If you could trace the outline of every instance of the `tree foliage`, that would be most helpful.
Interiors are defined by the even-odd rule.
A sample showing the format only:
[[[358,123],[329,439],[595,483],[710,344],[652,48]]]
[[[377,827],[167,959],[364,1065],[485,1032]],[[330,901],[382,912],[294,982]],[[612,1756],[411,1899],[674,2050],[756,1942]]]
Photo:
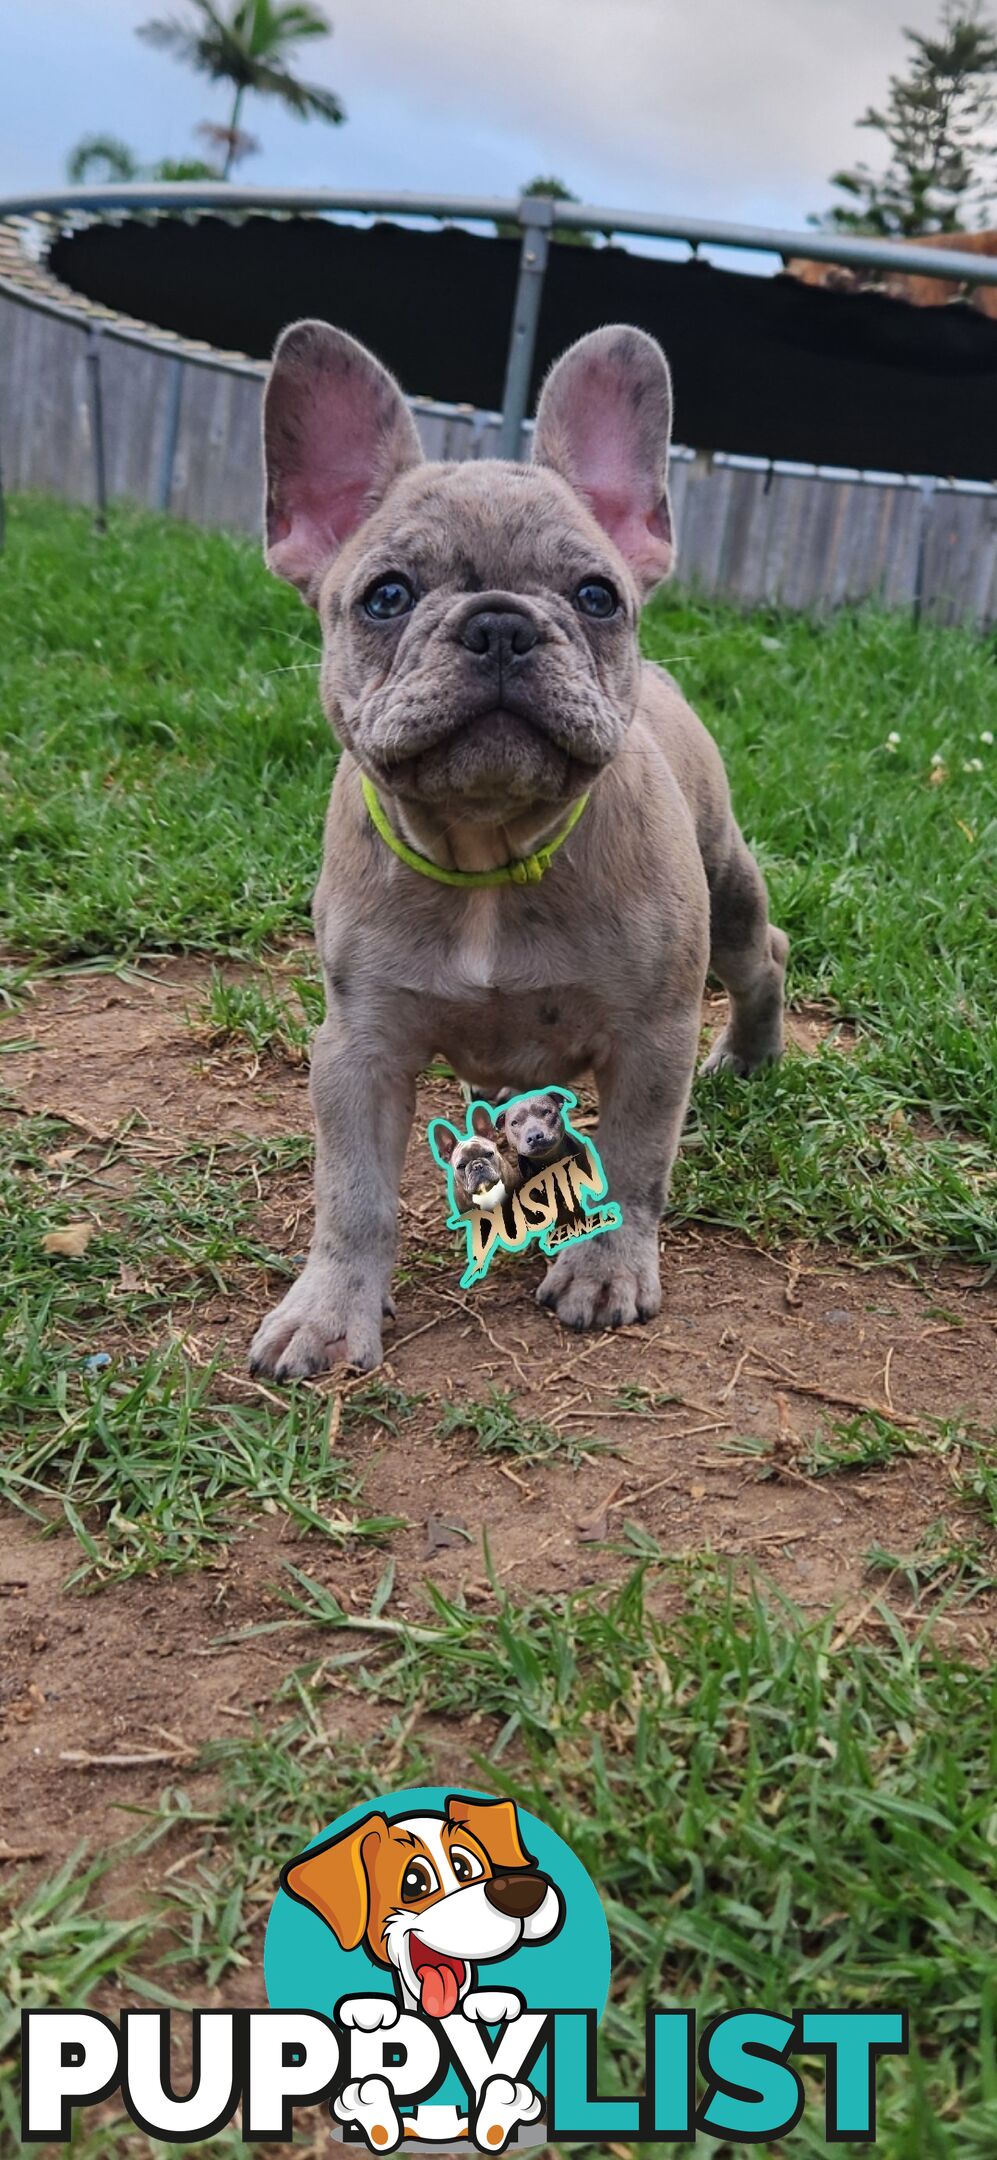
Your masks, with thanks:
[[[217,167],[197,158],[163,159],[145,166],[130,145],[114,135],[95,133],[82,137],[68,155],[66,167],[69,180],[75,184],[109,184],[150,179],[171,182],[219,179],[220,175]]]
[[[334,125],[342,122],[346,115],[340,99],[326,87],[302,80],[294,71],[293,58],[300,45],[331,35],[332,24],[321,9],[307,0],[185,0],[185,14],[153,19],[139,26],[138,33],[146,42],[169,53],[213,81],[227,81],[233,88],[233,101],[227,128],[228,139],[222,176],[227,178],[240,143],[247,140],[239,127],[241,107],[247,93],[271,97],[300,118],[319,117]]]
[[[911,53],[907,72],[891,76],[885,105],[868,107],[857,124],[878,133],[889,149],[887,168],[877,173],[864,161],[832,175],[832,182],[848,199],[833,206],[822,221],[839,230],[898,238],[933,232],[950,232],[985,223],[989,212],[988,192],[997,177],[997,23],[985,13],[979,0],[947,0],[935,34],[906,29],[903,34]]]
[[[521,189],[522,196],[545,197],[564,202],[578,202],[580,198],[558,177],[550,175],[538,175]],[[560,243],[588,247],[592,245],[592,235],[586,231],[555,226],[552,230],[552,238]],[[520,238],[522,229],[516,221],[497,221],[496,230],[500,237]]]

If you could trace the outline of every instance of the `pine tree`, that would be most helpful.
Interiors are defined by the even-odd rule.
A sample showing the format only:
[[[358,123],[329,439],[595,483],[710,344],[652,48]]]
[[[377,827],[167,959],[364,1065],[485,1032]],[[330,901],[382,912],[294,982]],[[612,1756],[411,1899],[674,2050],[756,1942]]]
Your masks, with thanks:
[[[857,124],[881,134],[891,152],[886,170],[877,174],[864,162],[833,175],[832,181],[850,200],[834,205],[821,222],[843,231],[901,238],[932,232],[953,232],[984,224],[989,214],[988,191],[997,179],[997,23],[983,12],[981,0],[947,0],[935,35],[905,29],[903,33],[913,55],[908,73],[891,77],[885,107],[869,107]]]

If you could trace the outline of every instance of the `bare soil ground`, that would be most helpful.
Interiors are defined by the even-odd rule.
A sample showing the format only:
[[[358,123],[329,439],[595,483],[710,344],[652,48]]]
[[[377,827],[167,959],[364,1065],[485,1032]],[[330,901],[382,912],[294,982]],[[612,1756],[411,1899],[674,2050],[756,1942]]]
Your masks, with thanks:
[[[915,1282],[894,1269],[861,1267],[822,1248],[769,1255],[721,1234],[663,1229],[664,1310],[650,1327],[584,1338],[567,1335],[532,1302],[543,1261],[507,1261],[472,1296],[460,1291],[439,1181],[423,1141],[428,1116],[458,1108],[453,1082],[425,1082],[404,1178],[398,1322],[387,1338],[386,1376],[423,1400],[397,1436],[373,1425],[335,1440],[360,1459],[366,1509],[404,1520],[389,1542],[397,1565],[393,1612],[419,1618],[427,1575],[447,1591],[489,1597],[484,1540],[498,1581],[524,1594],[620,1577],[651,1540],[671,1556],[708,1549],[761,1567],[804,1609],[840,1605],[844,1630],[867,1624],[884,1581],[866,1570],[870,1547],[903,1554],[941,1517],[955,1535],[974,1528],[953,1491],[958,1459],[932,1446],[932,1419],[988,1427],[997,1412],[997,1296],[971,1268],[944,1266]],[[0,1530],[0,1625],[5,1643],[0,1697],[5,1762],[0,1840],[51,1868],[84,1838],[102,1844],[120,1834],[120,1805],[150,1803],[177,1765],[188,1771],[200,1746],[271,1700],[282,1670],[310,1653],[309,1630],[237,1646],[217,1642],[278,1610],[274,1585],[290,1556],[347,1605],[366,1610],[386,1555],[367,1545],[346,1554],[281,1518],[248,1519],[218,1561],[186,1576],[108,1584],[93,1598],[64,1588],[73,1555],[65,1531],[45,1540],[24,1518],[7,1513]],[[58,1115],[95,1151],[130,1118],[137,1145],[167,1159],[193,1136],[282,1135],[308,1130],[307,1071],[283,1058],[252,1059],[242,1048],[217,1052],[190,1022],[205,994],[204,964],[172,960],[125,979],[97,974],[48,979],[5,1033],[31,1045],[5,1057],[4,1076],[17,1111]],[[577,1464],[523,1464],[483,1453],[468,1435],[437,1436],[441,1405],[455,1397],[480,1402],[493,1384],[512,1393],[517,1410],[586,1445]],[[212,1295],[182,1322],[195,1360],[221,1359],[221,1391],[249,1400],[245,1347],[280,1283],[245,1268],[237,1297]],[[843,1417],[874,1407],[909,1436],[909,1450],[877,1470],[813,1477],[798,1466],[823,1418]],[[308,1244],[311,1175],[304,1166],[262,1196],[259,1225],[276,1250],[294,1254]],[[958,1617],[961,1641],[982,1648],[995,1616],[986,1596]],[[125,1771],[69,1762],[67,1756],[159,1752],[163,1763]],[[321,1381],[336,1434],[348,1379]],[[826,1024],[818,1011],[795,1017],[797,1041],[815,1042]],[[637,1386],[665,1402],[621,1409],[620,1390]],[[892,1603],[904,1607],[905,1585],[892,1584]]]

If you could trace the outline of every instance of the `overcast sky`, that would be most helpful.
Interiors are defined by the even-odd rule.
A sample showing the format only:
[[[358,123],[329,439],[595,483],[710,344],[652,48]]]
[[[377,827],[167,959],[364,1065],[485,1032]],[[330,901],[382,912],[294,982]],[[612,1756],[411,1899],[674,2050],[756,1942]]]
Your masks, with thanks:
[[[263,146],[238,175],[252,182],[508,194],[538,172],[555,172],[589,201],[797,226],[831,199],[826,178],[836,166],[875,151],[875,141],[853,125],[868,100],[879,99],[903,52],[901,25],[928,27],[937,20],[941,0],[497,0],[329,0],[335,35],[304,53],[302,72],[338,91],[350,116],[344,127],[299,123],[261,100],[249,99],[243,118]],[[151,14],[182,13],[185,0],[3,0],[3,84],[0,90],[0,193],[60,185],[67,150],[84,132],[111,132],[127,139],[144,159],[195,153],[195,123],[227,116],[227,92],[137,40],[134,28]]]

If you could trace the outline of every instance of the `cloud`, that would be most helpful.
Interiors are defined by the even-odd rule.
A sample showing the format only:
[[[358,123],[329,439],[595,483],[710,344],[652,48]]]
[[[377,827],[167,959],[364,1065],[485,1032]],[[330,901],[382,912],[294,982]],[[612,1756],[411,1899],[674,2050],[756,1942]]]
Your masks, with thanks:
[[[417,0],[329,0],[336,35],[304,52],[303,72],[338,89],[348,106],[348,126],[302,125],[269,104],[251,100],[246,122],[262,139],[265,154],[244,168],[246,178],[272,183],[508,194],[537,172],[558,172],[585,198],[604,204],[800,226],[808,213],[828,203],[828,173],[872,145],[853,130],[856,117],[902,59],[901,24],[935,22],[939,0],[566,0]],[[177,11],[179,0],[34,0],[12,15],[5,31],[5,73],[16,89],[0,155],[0,188],[59,185],[67,149],[85,131],[123,134],[146,157],[191,150],[196,121],[225,111],[225,91],[141,44],[133,29],[151,13]]]

